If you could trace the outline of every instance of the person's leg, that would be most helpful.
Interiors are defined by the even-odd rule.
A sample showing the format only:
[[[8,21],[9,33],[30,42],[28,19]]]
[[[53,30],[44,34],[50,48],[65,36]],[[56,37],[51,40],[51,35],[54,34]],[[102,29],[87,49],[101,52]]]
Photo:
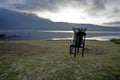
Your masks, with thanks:
[[[74,41],[71,42],[71,48],[70,46],[71,50],[70,48],[71,51],[69,52],[74,53],[74,46],[73,48],[74,44],[75,46]]]

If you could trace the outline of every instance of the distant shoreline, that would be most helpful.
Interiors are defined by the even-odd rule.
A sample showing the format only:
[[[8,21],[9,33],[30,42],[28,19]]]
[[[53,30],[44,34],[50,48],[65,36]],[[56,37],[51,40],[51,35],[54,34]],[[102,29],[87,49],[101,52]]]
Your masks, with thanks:
[[[4,31],[0,31],[0,34],[5,34],[6,36],[2,39],[0,39],[1,40],[72,40],[73,35],[73,31],[57,30],[4,30],[6,31],[2,30]],[[88,40],[92,40],[105,41],[109,41],[109,40],[114,38],[119,39],[120,37],[120,32],[118,31],[87,31],[87,34],[86,39]]]

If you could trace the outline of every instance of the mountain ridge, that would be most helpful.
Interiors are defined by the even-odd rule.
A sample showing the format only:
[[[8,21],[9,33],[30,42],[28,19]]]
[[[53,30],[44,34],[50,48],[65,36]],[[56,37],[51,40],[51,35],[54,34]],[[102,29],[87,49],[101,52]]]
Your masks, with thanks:
[[[120,28],[118,27],[108,27],[99,25],[87,24],[76,24],[72,23],[58,22],[53,22],[48,19],[40,18],[35,15],[36,14],[31,14],[15,11],[14,11],[6,9],[0,8],[0,30],[11,30],[9,29],[14,30],[29,30],[27,29],[34,30],[39,30],[37,29],[42,30],[72,30],[72,27],[78,26],[82,26],[86,28],[91,31],[94,30],[110,30],[108,29],[113,30],[111,29],[115,30],[119,30],[118,29],[120,30]]]

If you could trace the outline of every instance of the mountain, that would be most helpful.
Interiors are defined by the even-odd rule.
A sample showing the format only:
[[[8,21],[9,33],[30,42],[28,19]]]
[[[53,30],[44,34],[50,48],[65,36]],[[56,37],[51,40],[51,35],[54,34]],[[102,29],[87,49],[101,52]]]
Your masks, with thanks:
[[[49,29],[47,30],[54,29],[63,29],[61,28],[65,29],[69,28],[70,25],[72,27],[73,24],[61,23],[56,23],[51,21],[47,19],[40,18],[33,14],[24,13],[20,12],[14,11],[9,10],[0,8],[0,28],[1,30],[16,29]]]
[[[97,30],[97,31],[100,30],[120,30],[120,27],[109,27],[96,25],[90,24],[74,24],[70,23],[58,22],[53,22],[47,19],[40,18],[38,17],[34,14],[30,14],[16,11],[14,11],[6,9],[0,8],[0,30],[27,30],[25,29],[30,30],[39,30],[37,29],[42,30],[72,30],[72,27],[78,26],[78,25],[82,26],[86,28],[90,31]]]

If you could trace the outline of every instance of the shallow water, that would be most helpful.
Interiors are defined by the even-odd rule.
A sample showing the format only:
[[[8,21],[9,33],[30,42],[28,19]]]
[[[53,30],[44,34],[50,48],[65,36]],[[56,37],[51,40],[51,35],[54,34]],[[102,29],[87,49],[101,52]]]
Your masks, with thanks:
[[[1,29],[0,34],[6,34],[6,35],[10,37],[8,38],[0,39],[3,40],[64,40],[68,39],[66,40],[71,40],[73,36],[73,31],[69,31],[55,30],[2,30]],[[87,39],[92,40],[100,40],[104,41],[105,40],[109,40],[113,38],[120,38],[120,31],[88,31],[86,32],[87,34]]]

